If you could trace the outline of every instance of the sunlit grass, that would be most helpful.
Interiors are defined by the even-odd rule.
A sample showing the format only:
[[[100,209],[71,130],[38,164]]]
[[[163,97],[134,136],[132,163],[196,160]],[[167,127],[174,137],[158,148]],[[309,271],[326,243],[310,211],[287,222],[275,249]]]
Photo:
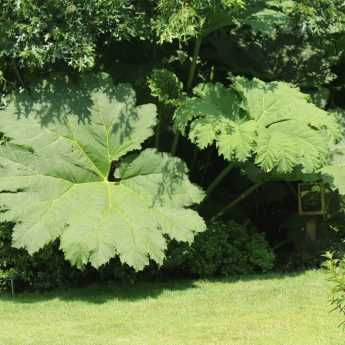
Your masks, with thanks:
[[[14,299],[9,296],[0,296],[0,345],[182,345],[340,345],[345,344],[345,333],[337,326],[341,320],[337,313],[330,313],[331,308],[328,301],[329,286],[323,273],[318,271],[309,271],[295,275],[279,275],[255,276],[240,280],[208,281],[178,281],[162,283],[142,283],[128,287],[122,286],[92,287],[85,289],[58,291],[46,294],[28,294],[18,295]]]

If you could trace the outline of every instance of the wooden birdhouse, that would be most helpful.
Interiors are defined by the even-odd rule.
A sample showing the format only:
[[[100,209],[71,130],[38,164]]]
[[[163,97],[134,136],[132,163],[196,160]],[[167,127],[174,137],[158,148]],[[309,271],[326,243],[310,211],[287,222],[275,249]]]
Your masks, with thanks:
[[[307,182],[298,184],[298,197],[299,215],[323,215],[326,213],[325,198],[325,193],[324,184],[321,182]]]
[[[300,183],[298,186],[298,198],[299,214],[305,217],[305,229],[309,239],[314,242],[317,238],[317,232],[318,224],[319,220],[317,216],[324,215],[326,212],[325,197],[325,193],[324,184],[321,182]]]

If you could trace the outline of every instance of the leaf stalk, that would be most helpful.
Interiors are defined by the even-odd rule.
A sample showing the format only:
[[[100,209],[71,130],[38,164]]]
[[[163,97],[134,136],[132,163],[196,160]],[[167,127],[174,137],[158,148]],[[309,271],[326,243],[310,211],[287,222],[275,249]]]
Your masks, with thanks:
[[[196,39],[194,46],[192,62],[189,73],[186,89],[189,94],[190,94],[192,89],[193,83],[195,77],[195,73],[197,64],[197,62],[200,52],[203,36],[199,35]],[[180,138],[180,133],[176,131],[174,138],[171,149],[171,155],[175,155],[177,150]]]
[[[239,203],[246,198],[256,190],[264,183],[262,182],[260,182],[255,184],[250,187],[236,198],[236,199],[232,201],[222,209],[213,217],[212,217],[211,221],[213,221],[219,218],[229,211],[230,209],[234,207]]]
[[[203,201],[203,203],[207,200],[214,191],[224,179],[230,172],[233,168],[236,165],[232,162],[228,164],[214,180],[211,184],[207,189],[206,191],[206,195]]]
[[[19,70],[17,65],[15,61],[13,59],[12,63],[12,67],[16,77],[19,82],[24,89],[25,89],[25,84]]]

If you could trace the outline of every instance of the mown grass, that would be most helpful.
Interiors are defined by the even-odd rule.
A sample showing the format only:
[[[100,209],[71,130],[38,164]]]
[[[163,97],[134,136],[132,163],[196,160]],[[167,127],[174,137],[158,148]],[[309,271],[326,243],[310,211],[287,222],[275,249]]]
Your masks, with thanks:
[[[329,286],[323,273],[319,271],[308,271],[297,275],[272,275],[247,277],[239,280],[207,281],[177,281],[161,283],[141,283],[130,287],[120,286],[92,287],[66,291],[59,291],[43,294],[22,294],[13,298],[7,295],[0,296],[0,345],[159,345],[312,345],[345,345],[345,333],[338,326],[341,320],[337,313],[330,313],[331,308],[328,299]]]

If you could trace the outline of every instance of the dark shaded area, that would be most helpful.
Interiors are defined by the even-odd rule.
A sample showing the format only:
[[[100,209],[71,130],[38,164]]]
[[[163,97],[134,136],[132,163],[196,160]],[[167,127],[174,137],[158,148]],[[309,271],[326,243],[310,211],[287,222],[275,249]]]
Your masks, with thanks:
[[[94,304],[102,304],[112,300],[134,301],[149,298],[156,298],[166,291],[183,291],[191,289],[199,289],[195,280],[178,279],[170,280],[158,280],[147,282],[142,281],[131,285],[126,284],[112,283],[98,285],[94,284],[86,286],[81,289],[77,288],[59,290],[59,289],[50,292],[38,293],[20,293],[13,297],[7,293],[0,294],[0,301],[9,301],[15,304],[28,304],[44,302],[54,299],[58,299],[69,302],[78,301]],[[286,274],[279,274],[273,273],[256,275],[236,276],[229,278],[217,279],[215,278],[206,280],[215,283],[219,282],[232,284],[231,283],[256,281],[262,281],[276,279],[285,279],[288,277],[296,277],[304,273],[304,271]]]
[[[70,302],[77,301],[81,301],[94,304],[102,304],[110,300],[119,300],[132,301],[150,298],[157,298],[158,296],[166,291],[180,291],[197,288],[193,281],[183,280],[179,281],[168,281],[164,282],[156,281],[152,283],[146,282],[141,282],[130,285],[126,285],[122,283],[94,284],[90,286],[85,286],[81,289],[75,288],[59,290],[55,290],[51,292],[47,292],[39,294],[35,293],[25,293],[16,295],[14,298],[6,294],[0,295],[0,300],[8,300],[15,303],[28,304],[45,301],[57,298],[61,300]]]
[[[112,161],[111,164],[108,174],[107,179],[110,182],[118,182],[122,179],[115,177],[116,170],[119,166],[119,163],[116,161]]]

